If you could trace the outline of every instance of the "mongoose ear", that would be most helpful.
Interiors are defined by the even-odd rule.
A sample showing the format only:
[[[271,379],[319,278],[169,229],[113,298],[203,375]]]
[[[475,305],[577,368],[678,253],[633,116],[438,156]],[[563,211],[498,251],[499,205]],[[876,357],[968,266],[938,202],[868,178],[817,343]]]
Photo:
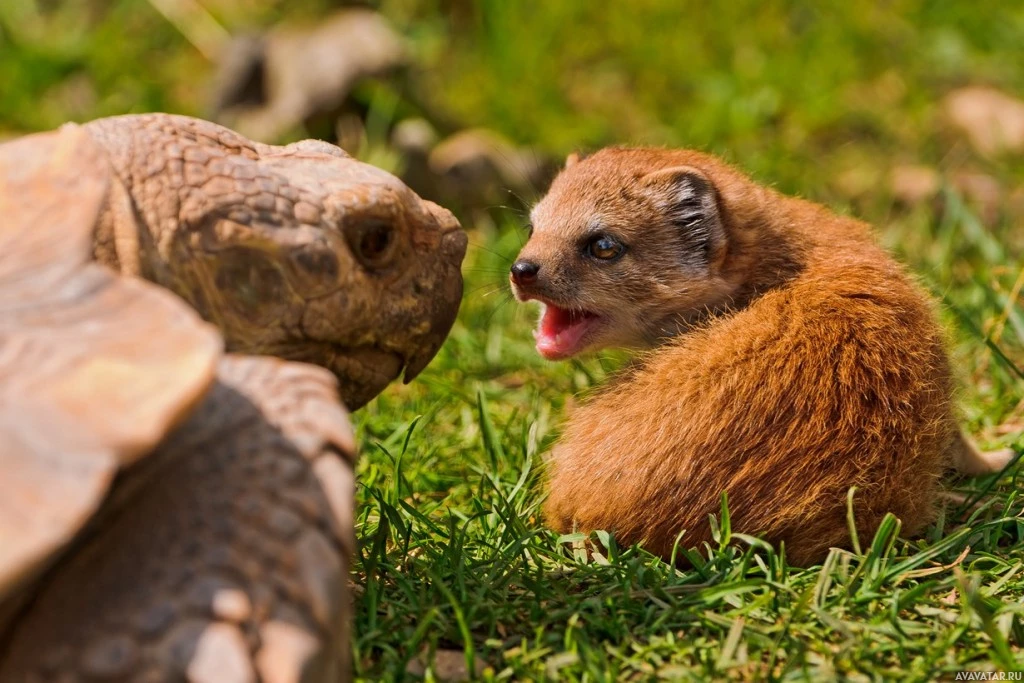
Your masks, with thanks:
[[[683,241],[687,261],[706,267],[717,260],[725,245],[726,236],[719,211],[716,190],[710,179],[698,169],[686,166],[679,166],[653,172],[643,177],[642,182],[652,193],[671,223],[678,229]]]
[[[570,168],[580,161],[586,158],[586,154],[578,151],[574,151],[568,155],[566,159],[564,168],[566,169]]]

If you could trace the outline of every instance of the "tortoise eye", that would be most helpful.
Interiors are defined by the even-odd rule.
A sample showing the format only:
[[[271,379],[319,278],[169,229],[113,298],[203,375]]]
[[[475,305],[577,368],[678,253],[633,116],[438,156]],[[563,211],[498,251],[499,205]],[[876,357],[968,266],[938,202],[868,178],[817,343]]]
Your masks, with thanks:
[[[590,240],[587,247],[589,254],[597,259],[606,261],[614,259],[622,255],[625,250],[624,245],[613,237],[606,235],[597,235]]]
[[[395,242],[393,225],[381,220],[372,220],[361,223],[348,232],[350,246],[361,263],[369,269],[380,269],[387,265]]]

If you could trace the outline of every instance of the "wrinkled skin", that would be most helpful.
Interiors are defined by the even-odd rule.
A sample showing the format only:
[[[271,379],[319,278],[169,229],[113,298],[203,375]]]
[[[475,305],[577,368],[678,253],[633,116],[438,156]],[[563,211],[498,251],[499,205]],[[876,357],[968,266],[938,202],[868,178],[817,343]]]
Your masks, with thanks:
[[[91,262],[95,229],[111,192],[111,172],[105,153],[80,126],[0,144],[0,363],[0,681],[173,681],[342,683],[351,679],[348,652],[352,608],[347,577],[354,546],[355,441],[332,374],[321,368],[271,357],[222,356],[222,337],[178,297],[163,288]]]
[[[279,147],[255,143],[227,129],[205,121],[172,115],[153,114],[99,119],[83,127],[106,151],[114,174],[113,183],[95,233],[94,258],[124,273],[142,277],[173,290],[223,331],[229,351],[269,355],[321,365],[338,375],[343,400],[351,410],[362,406],[405,370],[405,382],[416,376],[435,355],[455,319],[462,291],[461,265],[467,240],[451,212],[420,198],[391,174],[353,159],[331,144],[310,140]]]

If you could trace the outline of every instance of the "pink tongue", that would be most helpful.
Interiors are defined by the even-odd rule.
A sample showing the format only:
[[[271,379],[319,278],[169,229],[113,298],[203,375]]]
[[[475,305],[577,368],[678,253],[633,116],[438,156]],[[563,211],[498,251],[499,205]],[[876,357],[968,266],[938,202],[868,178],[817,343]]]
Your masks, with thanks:
[[[539,353],[547,359],[552,360],[562,359],[571,356],[579,350],[581,340],[593,318],[581,316],[571,317],[566,310],[548,305],[545,309],[538,329],[535,334],[536,346]]]

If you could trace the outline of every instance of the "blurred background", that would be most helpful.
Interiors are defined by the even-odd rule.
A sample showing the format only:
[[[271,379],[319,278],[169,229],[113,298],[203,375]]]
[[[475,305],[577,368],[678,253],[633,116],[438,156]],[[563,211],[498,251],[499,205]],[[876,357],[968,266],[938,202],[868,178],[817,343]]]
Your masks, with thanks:
[[[535,165],[576,150],[623,143],[701,147],[726,156],[770,183],[832,203],[915,200],[948,180],[985,204],[986,218],[1024,203],[1013,187],[1021,169],[1024,132],[1019,97],[1024,89],[1024,8],[1019,2],[935,2],[904,0],[882,3],[740,2],[712,3],[667,1],[522,3],[493,0],[388,0],[359,4],[320,0],[5,0],[0,5],[0,133],[9,135],[107,115],[160,110],[216,118],[269,142],[311,135],[339,141],[351,151],[400,172],[415,162],[413,151],[449,142],[433,160],[433,171],[483,171],[465,157],[507,143],[538,156],[530,161],[501,148],[509,189],[545,179]],[[961,101],[952,97],[969,85],[995,89],[969,92]],[[452,135],[469,130],[475,134],[452,142]]]
[[[819,2],[632,0],[628,2],[519,2],[499,0],[385,0],[359,4],[312,0],[0,0],[0,139],[106,115],[162,110],[211,118],[267,143],[321,137],[403,177],[416,191],[455,210],[470,233],[464,307],[449,342],[426,373],[409,387],[394,387],[356,416],[365,455],[359,470],[365,504],[359,532],[367,550],[359,570],[366,587],[356,648],[367,676],[408,661],[422,641],[459,640],[459,627],[428,599],[402,602],[401,580],[415,560],[394,554],[382,516],[414,525],[436,512],[461,509],[470,519],[482,470],[511,487],[557,431],[557,415],[574,394],[600,381],[616,364],[606,357],[558,365],[543,363],[532,349],[532,316],[509,301],[505,274],[523,239],[524,209],[539,196],[567,153],[612,144],[684,145],[718,153],[766,184],[866,218],[944,305],[968,429],[988,446],[1021,444],[1024,419],[1024,2],[915,0]],[[518,611],[496,626],[502,597],[487,612],[465,617],[484,635],[524,621]],[[447,554],[450,540],[433,525],[422,533]],[[440,637],[420,625],[426,609],[438,623]],[[532,534],[534,496],[522,504]],[[400,511],[399,498],[414,502],[418,512]],[[444,606],[451,593],[434,596]]]
[[[454,209],[475,235],[466,274],[483,310],[503,301],[504,265],[518,249],[523,208],[538,196],[567,153],[612,144],[691,146],[720,154],[768,184],[857,214],[878,225],[882,239],[909,261],[929,285],[967,316],[951,324],[975,342],[962,366],[973,382],[1000,403],[999,418],[972,415],[981,422],[1000,422],[1015,407],[1001,371],[985,373],[999,352],[1021,364],[1024,323],[1020,306],[1024,221],[1024,2],[942,2],[927,0],[834,3],[745,1],[714,3],[661,0],[526,3],[495,0],[385,0],[360,4],[318,0],[4,0],[0,3],[0,138],[122,112],[169,111],[212,118],[264,142],[281,142],[312,136],[335,141],[355,155],[402,176],[415,190]]]

